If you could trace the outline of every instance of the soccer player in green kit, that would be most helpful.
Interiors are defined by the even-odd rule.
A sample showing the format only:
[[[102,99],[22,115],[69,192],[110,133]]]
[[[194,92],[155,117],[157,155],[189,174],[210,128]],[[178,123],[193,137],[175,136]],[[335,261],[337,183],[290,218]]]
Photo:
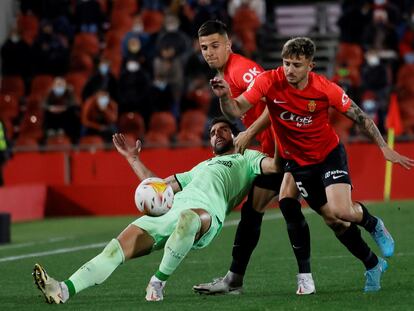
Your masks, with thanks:
[[[35,283],[45,297],[48,303],[64,303],[70,298],[84,289],[104,282],[119,265],[130,259],[147,255],[153,250],[164,248],[164,254],[158,270],[151,278],[146,290],[146,301],[163,301],[163,292],[166,282],[190,250],[206,247],[220,233],[226,214],[239,204],[249,192],[256,175],[276,173],[278,168],[275,160],[257,151],[247,149],[243,155],[236,153],[233,141],[234,126],[224,118],[217,118],[212,121],[210,132],[210,142],[216,156],[202,162],[189,171],[167,177],[164,181],[170,185],[176,194],[172,208],[169,212],[159,217],[142,216],[129,225],[116,239],[111,240],[101,253],[84,265],[65,281],[59,282],[49,276],[41,265],[35,264],[33,276]],[[122,134],[115,134],[112,141],[120,154],[124,156],[140,180],[150,177],[155,175],[138,159],[142,143],[138,140],[136,145],[128,144]]]

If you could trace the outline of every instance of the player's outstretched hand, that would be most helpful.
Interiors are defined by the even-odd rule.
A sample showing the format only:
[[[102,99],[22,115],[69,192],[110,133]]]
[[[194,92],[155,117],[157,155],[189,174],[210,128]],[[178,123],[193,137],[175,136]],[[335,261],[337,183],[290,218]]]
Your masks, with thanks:
[[[399,164],[405,168],[407,169],[411,169],[414,165],[414,160],[405,156],[404,156],[393,150],[387,146],[382,148],[382,151],[386,160]]]
[[[112,137],[113,142],[118,152],[125,157],[131,157],[138,156],[141,150],[142,145],[140,140],[137,140],[135,145],[128,142],[123,134],[115,133]]]
[[[248,133],[246,132],[248,131],[242,131],[244,132],[240,132],[234,139],[234,141],[235,151],[238,153],[243,154],[246,148],[249,146],[252,139]]]
[[[210,80],[210,84],[214,93],[217,97],[229,96],[230,91],[229,90],[229,86],[225,80],[219,77],[214,77],[214,78]]]

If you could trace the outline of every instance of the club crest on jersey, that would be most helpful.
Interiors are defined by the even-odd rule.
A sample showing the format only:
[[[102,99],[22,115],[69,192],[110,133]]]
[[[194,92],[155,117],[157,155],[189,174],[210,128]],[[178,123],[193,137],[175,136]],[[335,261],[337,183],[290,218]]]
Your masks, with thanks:
[[[316,108],[316,104],[314,100],[311,100],[308,104],[308,108],[309,112],[314,112]]]

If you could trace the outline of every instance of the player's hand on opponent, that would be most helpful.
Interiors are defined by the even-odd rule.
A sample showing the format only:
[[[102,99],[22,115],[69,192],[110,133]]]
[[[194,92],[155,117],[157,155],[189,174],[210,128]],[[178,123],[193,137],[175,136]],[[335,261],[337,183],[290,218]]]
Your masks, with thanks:
[[[219,77],[215,77],[212,79],[210,79],[210,84],[214,93],[217,97],[230,96],[230,91],[228,83],[223,79]]]
[[[242,131],[234,138],[234,142],[235,150],[237,153],[243,154],[247,147],[249,146],[252,139],[251,135],[246,131]]]
[[[386,147],[382,147],[381,149],[386,160],[399,164],[405,168],[407,169],[411,169],[414,165],[414,160],[400,154],[387,146]]]
[[[136,141],[135,145],[128,142],[124,135],[123,134],[115,133],[112,137],[113,142],[118,152],[125,157],[134,157],[138,156],[141,150],[142,144],[140,140]]]

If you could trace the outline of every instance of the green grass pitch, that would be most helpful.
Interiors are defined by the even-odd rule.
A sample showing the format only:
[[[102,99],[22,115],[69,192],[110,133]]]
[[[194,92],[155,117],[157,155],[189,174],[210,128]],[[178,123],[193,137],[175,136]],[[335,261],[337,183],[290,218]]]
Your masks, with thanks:
[[[167,283],[164,301],[157,303],[147,303],[144,298],[146,285],[151,275],[156,271],[162,255],[161,251],[131,261],[119,267],[106,282],[82,292],[62,306],[48,306],[33,283],[31,274],[34,263],[39,262],[46,268],[49,274],[60,280],[67,278],[82,264],[97,254],[107,242],[131,222],[131,217],[50,219],[42,221],[14,224],[12,228],[12,244],[0,246],[0,310],[175,310],[358,310],[414,310],[414,244],[412,238],[414,234],[414,201],[395,201],[388,204],[377,203],[368,205],[371,212],[383,218],[386,225],[396,241],[396,253],[389,261],[390,266],[383,278],[381,292],[366,294],[362,292],[364,283],[364,266],[349,254],[318,215],[309,209],[304,209],[311,230],[312,248],[312,267],[317,290],[315,296],[295,296],[297,267],[289,244],[284,222],[278,209],[267,211],[263,224],[261,239],[253,255],[245,278],[244,293],[238,296],[200,296],[191,292],[192,285],[223,275],[229,267],[233,240],[239,213],[235,212],[230,215],[220,236],[206,249],[191,252]],[[376,253],[380,252],[369,235],[364,233],[366,240]]]

